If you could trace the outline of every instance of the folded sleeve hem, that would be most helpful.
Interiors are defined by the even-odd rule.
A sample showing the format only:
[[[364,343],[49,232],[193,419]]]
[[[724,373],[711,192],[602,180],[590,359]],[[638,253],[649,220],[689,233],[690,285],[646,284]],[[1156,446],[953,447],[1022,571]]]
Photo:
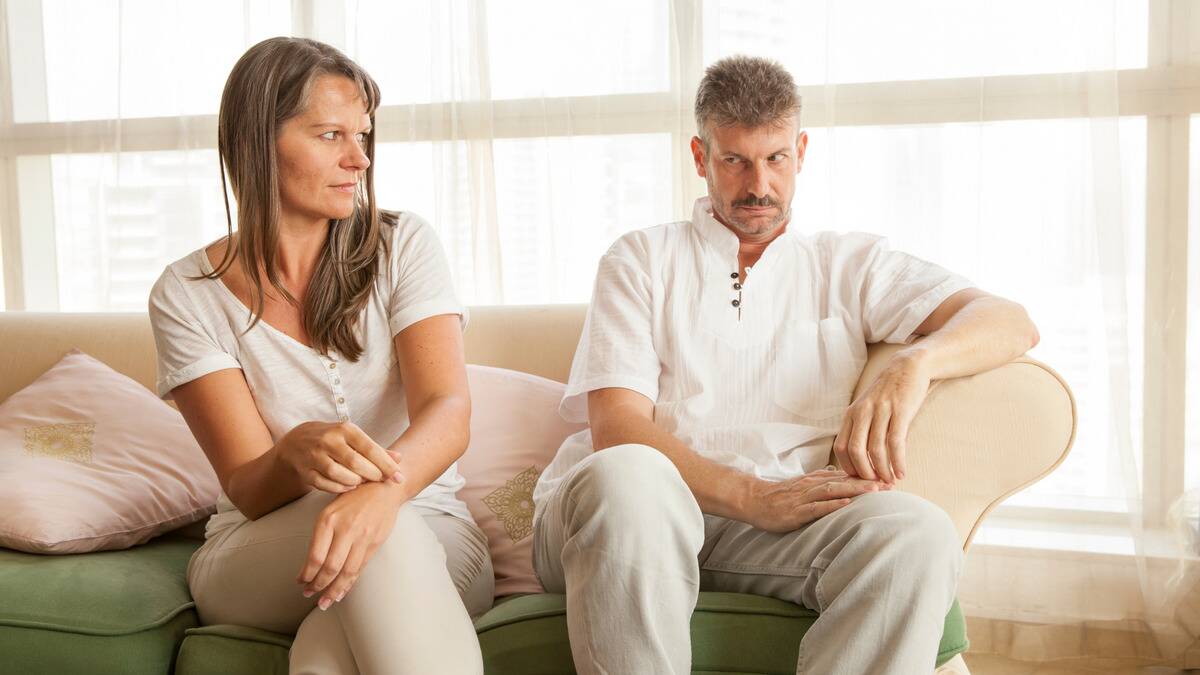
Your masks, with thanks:
[[[565,421],[580,423],[588,422],[587,394],[593,391],[606,388],[622,388],[634,391],[645,396],[653,402],[657,400],[658,388],[656,383],[636,376],[620,375],[605,375],[574,383],[569,384],[559,407],[559,414]]]
[[[228,369],[241,369],[240,364],[229,354],[220,353],[206,356],[187,366],[175,370],[158,379],[157,388],[158,395],[165,400],[172,400],[171,391],[176,387],[216,371]]]
[[[974,288],[974,284],[968,279],[956,275],[947,279],[923,294],[914,301],[913,308],[909,310],[909,317],[900,323],[892,333],[884,337],[883,342],[897,344],[904,344],[911,343],[916,337],[914,332],[944,300],[955,293],[970,288]]]
[[[460,326],[464,331],[468,322],[468,315],[464,307],[453,301],[441,299],[422,302],[409,306],[391,316],[389,320],[389,327],[393,337],[412,325],[420,321],[433,316],[452,314],[457,315],[460,321]]]

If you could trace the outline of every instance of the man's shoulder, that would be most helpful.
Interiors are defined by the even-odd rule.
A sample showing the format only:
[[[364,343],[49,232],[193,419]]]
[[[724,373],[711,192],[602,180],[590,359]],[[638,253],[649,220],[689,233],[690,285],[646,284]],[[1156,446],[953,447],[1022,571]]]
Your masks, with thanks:
[[[685,241],[690,225],[690,221],[676,221],[630,231],[619,237],[610,248],[607,254],[639,262],[646,263],[656,256]]]

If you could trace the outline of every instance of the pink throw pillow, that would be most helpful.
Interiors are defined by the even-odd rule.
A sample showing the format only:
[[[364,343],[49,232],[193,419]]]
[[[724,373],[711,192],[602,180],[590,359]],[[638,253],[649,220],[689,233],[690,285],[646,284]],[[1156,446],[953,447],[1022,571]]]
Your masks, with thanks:
[[[564,439],[587,425],[566,423],[556,412],[565,388],[562,383],[521,372],[476,365],[467,365],[472,401],[471,441],[468,450],[458,463],[458,470],[467,483],[458,493],[487,537],[496,579],[495,593],[496,597],[518,593],[544,592],[533,571],[531,558],[533,501],[532,492],[540,473],[552,459]]]
[[[41,377],[0,404],[0,546],[29,552],[61,554],[127,548],[212,514],[220,488],[216,476],[180,414],[143,386],[78,350],[73,350]]]

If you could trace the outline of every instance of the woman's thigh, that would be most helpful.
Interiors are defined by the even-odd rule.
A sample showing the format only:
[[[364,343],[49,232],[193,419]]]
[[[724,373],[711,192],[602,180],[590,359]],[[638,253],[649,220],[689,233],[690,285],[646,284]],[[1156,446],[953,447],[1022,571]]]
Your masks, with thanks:
[[[421,509],[421,513],[426,524],[432,531],[445,550],[447,570],[470,616],[475,619],[493,607],[494,573],[485,534],[476,524],[445,513]]]
[[[323,508],[337,496],[322,492],[313,492],[257,520],[241,522],[213,535],[193,557],[188,569],[188,580],[201,622],[205,624],[227,623],[250,626],[285,634],[294,633],[304,618],[316,605],[319,595],[308,598],[302,596],[303,586],[296,581],[307,555],[315,522]],[[469,612],[474,616],[491,606],[493,578],[485,537],[474,524],[439,512],[418,509],[422,519],[445,549],[447,568]]]

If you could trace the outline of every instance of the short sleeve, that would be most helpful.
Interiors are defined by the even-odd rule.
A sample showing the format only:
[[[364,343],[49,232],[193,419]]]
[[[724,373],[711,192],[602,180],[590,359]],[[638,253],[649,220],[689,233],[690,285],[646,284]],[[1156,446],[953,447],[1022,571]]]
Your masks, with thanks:
[[[467,322],[467,314],[457,299],[446,256],[431,226],[418,216],[405,213],[400,217],[391,242],[390,276],[391,290],[388,302],[388,320],[392,337],[410,326],[429,317],[446,314],[457,314],[464,329]]]
[[[206,327],[183,283],[174,270],[167,268],[154,285],[149,298],[148,308],[157,350],[157,366],[156,389],[160,398],[169,399],[174,388],[215,371],[241,367],[237,359],[224,350]]]
[[[588,422],[587,394],[595,390],[613,387],[630,389],[654,401],[658,398],[658,385],[661,363],[653,343],[651,279],[645,267],[611,250],[601,259],[593,293],[565,392],[559,409],[561,417],[572,422]]]
[[[868,342],[906,343],[911,340],[917,327],[950,295],[974,286],[969,280],[938,265],[890,248],[887,239],[871,237],[863,252],[859,288],[864,336]]]

